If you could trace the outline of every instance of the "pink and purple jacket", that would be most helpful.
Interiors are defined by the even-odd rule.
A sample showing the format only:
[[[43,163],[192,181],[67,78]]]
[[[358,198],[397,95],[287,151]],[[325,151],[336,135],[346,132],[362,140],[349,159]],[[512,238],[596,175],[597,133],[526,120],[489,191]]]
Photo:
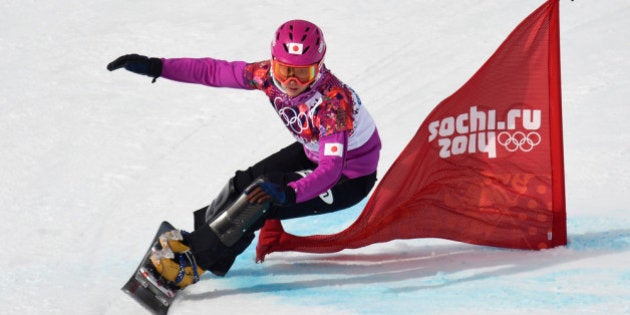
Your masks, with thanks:
[[[273,107],[289,130],[304,147],[305,153],[317,166],[311,173],[299,180],[289,183],[296,193],[296,202],[302,202],[316,197],[325,192],[337,183],[343,175],[349,178],[356,178],[374,173],[377,168],[381,143],[374,121],[362,104],[355,92],[340,81],[323,65],[318,78],[310,89],[295,97],[290,97],[274,83],[270,73],[270,61],[251,63],[240,61],[231,62],[209,58],[164,58],[161,77],[181,82],[194,83],[217,87],[225,87],[263,91],[268,97]]]

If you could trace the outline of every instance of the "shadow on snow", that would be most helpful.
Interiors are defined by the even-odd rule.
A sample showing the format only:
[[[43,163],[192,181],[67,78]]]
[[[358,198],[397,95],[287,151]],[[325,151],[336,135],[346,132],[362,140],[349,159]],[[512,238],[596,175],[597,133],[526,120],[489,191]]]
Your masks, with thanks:
[[[364,285],[401,282],[415,279],[418,284],[390,289],[394,294],[448,286],[461,283],[500,276],[512,275],[588,258],[610,254],[630,249],[630,229],[570,235],[568,246],[540,251],[531,251],[494,248],[458,243],[434,246],[410,246],[403,250],[380,254],[339,254],[294,256],[287,259],[269,261],[272,265],[265,268],[242,268],[233,271],[227,276],[231,278],[246,277],[260,277],[261,281],[242,282],[246,285],[236,284],[233,289],[225,289],[209,292],[186,294],[181,298],[193,300],[209,299],[238,294],[273,292],[352,285]],[[302,275],[307,279],[309,275],[316,279],[281,281],[273,281],[284,276]]]

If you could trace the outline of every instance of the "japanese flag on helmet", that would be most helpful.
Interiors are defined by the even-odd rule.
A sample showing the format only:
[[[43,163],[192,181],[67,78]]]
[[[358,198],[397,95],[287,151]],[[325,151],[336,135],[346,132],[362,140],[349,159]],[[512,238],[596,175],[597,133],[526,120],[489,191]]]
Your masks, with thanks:
[[[289,43],[288,42],[287,47],[289,54],[297,55],[301,55],[303,52],[303,44],[299,43]]]

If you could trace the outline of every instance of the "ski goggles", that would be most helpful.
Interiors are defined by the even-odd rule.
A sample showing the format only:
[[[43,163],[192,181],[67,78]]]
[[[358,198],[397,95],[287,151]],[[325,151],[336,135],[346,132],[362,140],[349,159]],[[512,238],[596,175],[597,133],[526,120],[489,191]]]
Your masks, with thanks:
[[[303,86],[312,83],[316,78],[318,74],[320,67],[320,63],[303,66],[288,65],[277,60],[273,59],[272,62],[272,72],[275,80],[276,80],[282,84],[288,84],[291,80],[295,80],[298,84]]]

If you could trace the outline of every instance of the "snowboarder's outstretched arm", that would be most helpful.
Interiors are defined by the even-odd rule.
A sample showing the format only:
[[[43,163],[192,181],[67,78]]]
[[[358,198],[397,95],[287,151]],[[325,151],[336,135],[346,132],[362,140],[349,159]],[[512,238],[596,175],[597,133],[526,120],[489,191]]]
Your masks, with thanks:
[[[157,58],[144,56],[136,54],[127,54],[119,57],[115,60],[108,64],[107,69],[111,71],[124,67],[128,71],[149,76],[155,80],[159,77],[161,77],[180,82],[193,83],[217,87],[225,87],[247,89],[253,89],[245,83],[243,76],[243,71],[247,63],[242,61],[227,61],[210,58]]]

